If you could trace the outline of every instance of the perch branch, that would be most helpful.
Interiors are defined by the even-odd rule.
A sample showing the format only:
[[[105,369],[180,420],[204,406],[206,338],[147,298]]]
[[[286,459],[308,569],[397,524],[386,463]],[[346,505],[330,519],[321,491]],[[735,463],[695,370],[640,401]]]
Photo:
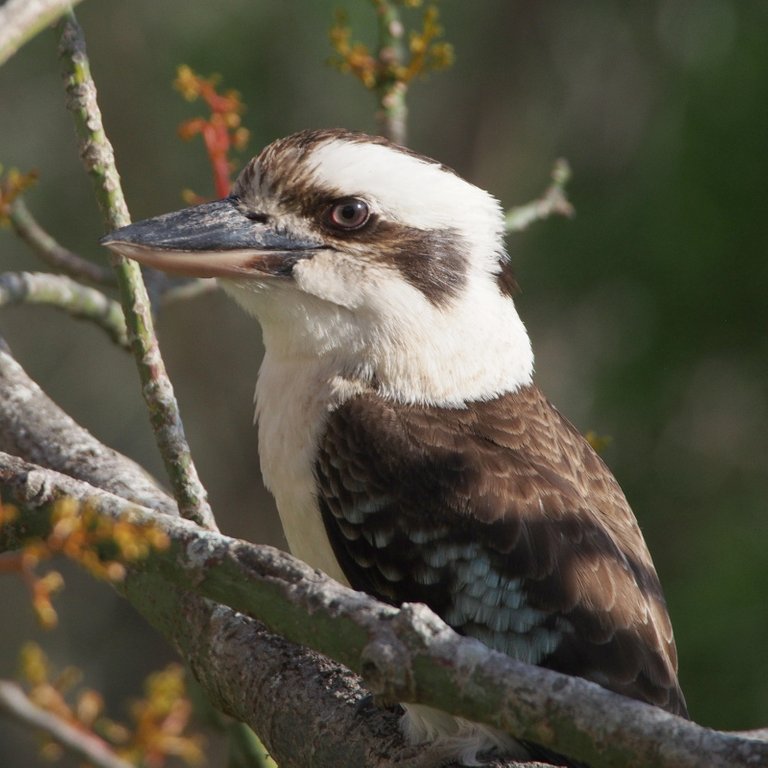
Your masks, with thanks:
[[[108,494],[5,455],[0,455],[0,478],[6,498],[25,512],[19,519],[27,532],[47,523],[40,511],[62,496],[72,497],[109,516],[125,515],[139,525],[159,521],[173,544],[167,552],[155,552],[133,568],[265,622],[270,629],[291,641],[305,643],[362,675],[369,688],[387,699],[427,704],[473,720],[484,722],[599,768],[613,766],[628,768],[691,768],[705,764],[711,768],[750,766],[768,760],[768,742],[749,736],[716,732],[643,703],[624,698],[590,682],[521,663],[454,632],[423,605],[407,604],[398,609],[341,585],[289,555],[271,547],[258,546],[202,530],[181,519],[162,518]],[[6,547],[19,544],[12,522],[6,526]],[[142,611],[146,595],[134,603]]]
[[[365,705],[367,692],[353,674],[323,657],[298,647],[266,631],[260,623],[200,597],[187,587],[179,590],[158,571],[158,561],[145,560],[142,570],[132,569],[125,582],[114,584],[140,612],[173,644],[193,670],[214,706],[259,730],[282,768],[309,768],[313,766],[396,768],[418,768],[419,762],[413,759],[416,750],[403,746],[395,715]],[[202,529],[177,517],[160,515],[85,483],[0,453],[0,485],[4,500],[24,510],[15,522],[0,529],[0,551],[20,544],[12,526],[22,524],[28,532],[44,534],[50,520],[45,508],[58,497],[86,501],[90,508],[114,517],[122,513],[188,534]]]
[[[217,528],[205,491],[199,479],[185,436],[176,400],[161,356],[153,326],[150,304],[138,264],[115,254],[112,258],[117,277],[131,346],[137,361],[144,396],[158,445],[182,515],[207,528]],[[81,158],[91,178],[107,229],[111,230],[129,224],[130,220],[114,159],[114,152],[104,130],[82,30],[71,12],[63,17],[58,26],[60,37],[59,51],[67,96],[67,107],[73,114],[80,142]]]

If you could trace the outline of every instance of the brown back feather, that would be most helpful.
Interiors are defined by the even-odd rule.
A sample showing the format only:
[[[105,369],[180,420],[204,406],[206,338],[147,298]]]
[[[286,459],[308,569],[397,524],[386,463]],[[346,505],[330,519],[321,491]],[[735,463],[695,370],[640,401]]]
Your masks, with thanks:
[[[471,635],[508,654],[569,674],[584,677],[615,691],[685,716],[687,709],[676,678],[677,659],[671,626],[659,581],[638,525],[616,480],[590,446],[533,385],[497,399],[457,409],[397,404],[370,392],[347,401],[329,416],[316,465],[319,502],[333,548],[351,585],[391,602],[418,601],[426,603],[458,631]]]

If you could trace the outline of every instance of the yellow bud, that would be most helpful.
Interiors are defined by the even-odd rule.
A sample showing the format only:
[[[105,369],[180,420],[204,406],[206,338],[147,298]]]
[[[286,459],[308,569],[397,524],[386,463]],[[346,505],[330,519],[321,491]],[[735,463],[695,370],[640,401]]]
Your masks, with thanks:
[[[49,594],[59,591],[64,587],[65,583],[62,574],[56,571],[51,571],[44,576],[38,582],[39,586]]]
[[[75,710],[78,720],[89,728],[101,714],[104,707],[104,701],[102,696],[97,691],[91,690],[86,690],[79,695],[76,704]]]
[[[21,673],[28,682],[33,685],[39,685],[47,682],[49,671],[48,662],[46,657],[40,646],[32,642],[28,642],[23,645],[20,652],[20,663]]]

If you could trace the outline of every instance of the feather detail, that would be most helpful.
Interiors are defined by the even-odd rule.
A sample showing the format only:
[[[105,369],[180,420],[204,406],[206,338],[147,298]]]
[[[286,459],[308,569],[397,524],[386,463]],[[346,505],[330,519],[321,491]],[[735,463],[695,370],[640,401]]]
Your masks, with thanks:
[[[533,385],[489,401],[469,403],[462,409],[400,404],[371,393],[356,395],[331,412],[320,440],[316,471],[319,505],[333,549],[349,584],[391,602],[425,602],[454,628],[516,658],[588,679],[615,691],[683,715],[687,711],[676,677],[676,652],[662,590],[637,523],[614,477],[580,434],[558,413]]]

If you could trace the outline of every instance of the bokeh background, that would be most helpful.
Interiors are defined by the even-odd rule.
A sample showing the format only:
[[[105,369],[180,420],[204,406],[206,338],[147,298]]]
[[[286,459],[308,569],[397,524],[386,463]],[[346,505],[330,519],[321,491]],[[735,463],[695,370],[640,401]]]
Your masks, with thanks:
[[[603,454],[622,484],[640,520],[665,588],[676,631],[683,684],[695,720],[722,729],[768,725],[768,221],[764,198],[768,173],[768,4],[757,0],[686,0],[549,2],[445,0],[440,6],[447,39],[456,47],[454,68],[415,84],[410,95],[410,145],[454,167],[511,207],[540,194],[556,157],[567,157],[575,172],[569,190],[578,214],[570,221],[552,219],[508,239],[522,291],[517,303],[534,340],[539,384],[578,427],[612,438]],[[187,103],[170,86],[179,63],[205,74],[217,72],[243,95],[252,140],[243,161],[272,139],[306,127],[338,126],[375,131],[373,98],[358,83],[326,66],[334,7],[346,7],[357,38],[375,40],[374,12],[364,0],[230,0],[214,3],[173,0],[102,0],[79,5],[104,114],[134,219],[178,208],[182,187],[212,195],[209,170],[200,144],[185,144],[176,137],[177,124],[203,110]],[[262,348],[258,327],[218,293],[164,309],[159,322],[161,341],[199,468],[225,532],[283,546],[273,503],[261,486],[251,400]],[[65,245],[96,261],[106,256],[96,243],[102,230],[88,181],[79,164],[71,119],[64,109],[54,32],[44,32],[0,69],[0,163],[41,173],[26,201],[41,223]],[[46,309],[3,309],[0,328],[21,363],[57,402],[102,440],[162,476],[131,361],[93,328]],[[27,638],[40,642],[56,663],[82,666],[88,683],[108,695],[111,716],[120,717],[144,676],[173,656],[153,631],[107,588],[66,567],[67,588],[58,601],[61,627],[48,634],[36,628],[23,587],[11,577],[0,578],[0,676],[13,676],[19,645]],[[0,720],[0,764],[9,768],[38,764],[35,738]],[[44,269],[9,230],[0,232],[1,270]]]

